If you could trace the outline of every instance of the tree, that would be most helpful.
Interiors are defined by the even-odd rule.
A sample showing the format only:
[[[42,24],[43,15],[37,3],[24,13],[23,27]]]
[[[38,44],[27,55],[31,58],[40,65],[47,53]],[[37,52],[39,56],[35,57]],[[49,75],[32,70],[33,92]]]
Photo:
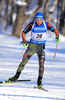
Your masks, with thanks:
[[[60,19],[59,26],[59,30],[62,35],[65,35],[65,0],[58,0],[58,5],[59,9],[58,7],[58,13],[60,8]],[[60,4],[61,2],[61,5]],[[63,6],[62,7],[62,5],[63,5]],[[60,5],[60,6],[59,6],[59,5]]]
[[[1,0],[0,3],[1,1],[0,10],[0,16],[1,18],[1,14],[3,7],[5,0]]]
[[[62,35],[65,35],[65,0],[63,0],[63,5],[62,9],[63,15],[63,20],[64,22],[62,30]]]
[[[26,6],[21,5],[23,6],[21,6],[17,5],[17,18],[15,24],[14,23],[13,28],[12,35],[15,36],[20,37],[20,33],[23,25],[27,19],[33,16],[35,16],[36,12],[40,10],[39,6],[38,9],[35,11],[33,11],[35,12],[30,15],[25,15],[25,12],[24,14]],[[42,0],[41,1],[39,0],[39,4],[41,4]],[[28,3],[28,0],[26,0],[26,3]]]
[[[52,15],[56,6],[58,2],[58,0],[54,0],[51,8],[49,12],[48,22],[50,22],[52,17]]]
[[[21,6],[17,5],[17,16],[16,21],[13,26],[13,28],[12,35],[15,36],[20,37],[20,33],[22,28],[23,22],[25,21],[24,18],[25,14],[24,13],[26,6],[21,5],[23,6]]]
[[[5,12],[6,19],[6,23],[5,30],[7,30],[8,25],[11,25],[12,23],[12,16],[13,12],[12,14],[13,10],[13,0],[6,0],[6,14]]]

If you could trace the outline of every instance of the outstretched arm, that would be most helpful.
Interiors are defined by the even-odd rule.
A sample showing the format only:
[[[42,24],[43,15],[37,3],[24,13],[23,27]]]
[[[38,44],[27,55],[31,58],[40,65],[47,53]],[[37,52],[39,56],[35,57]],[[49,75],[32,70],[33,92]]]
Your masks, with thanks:
[[[32,28],[33,22],[31,22],[31,23],[27,25],[27,26],[23,31],[21,34],[22,36],[23,41],[25,42],[26,40],[25,34],[27,34]]]
[[[56,36],[59,36],[59,31],[49,23],[47,22],[48,31],[49,29],[51,32],[55,32]]]

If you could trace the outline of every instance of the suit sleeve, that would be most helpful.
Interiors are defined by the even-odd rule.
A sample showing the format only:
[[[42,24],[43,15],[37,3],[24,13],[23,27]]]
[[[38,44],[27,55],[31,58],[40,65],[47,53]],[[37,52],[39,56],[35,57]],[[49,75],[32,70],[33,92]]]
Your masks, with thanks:
[[[26,35],[32,28],[33,22],[31,22],[31,23],[27,25],[25,29],[23,30],[21,34],[22,36],[23,41],[26,41],[25,33]]]
[[[49,23],[47,22],[48,31],[49,29],[51,32],[55,32],[56,36],[59,36],[59,31]]]

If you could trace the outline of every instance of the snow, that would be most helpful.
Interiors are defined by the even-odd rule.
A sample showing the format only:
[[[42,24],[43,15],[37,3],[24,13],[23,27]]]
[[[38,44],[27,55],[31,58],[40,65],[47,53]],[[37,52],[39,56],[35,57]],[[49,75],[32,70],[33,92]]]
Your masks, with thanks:
[[[27,5],[27,3],[21,0],[17,0],[19,1],[16,1],[16,4],[20,6],[23,5]]]
[[[34,85],[35,86],[37,85],[38,69],[39,68],[37,55],[35,54],[34,54],[26,65],[19,78],[20,79],[30,79],[32,80],[28,82],[14,83],[4,84],[0,84],[0,100],[65,100],[65,36],[64,38],[61,34],[60,37],[61,41],[59,42],[56,57],[54,62],[53,59],[55,51],[56,45],[55,37],[54,33],[50,33],[50,31],[48,35],[47,34],[46,50],[45,49],[46,54],[45,69],[45,71],[43,79],[43,87],[49,90],[48,92],[42,91],[43,90],[34,89]],[[18,66],[22,59],[22,56],[20,56],[20,52],[21,53],[23,49],[23,45],[21,43],[21,38],[20,38],[9,36],[9,31],[8,32],[2,31],[3,27],[4,26],[0,25],[1,30],[0,33],[0,81],[2,81],[6,80],[11,77],[14,76],[18,67]],[[8,30],[11,30],[10,27]]]
[[[39,5],[38,4],[39,0],[29,0],[27,6],[25,10],[25,15],[29,15],[33,13],[38,7]]]

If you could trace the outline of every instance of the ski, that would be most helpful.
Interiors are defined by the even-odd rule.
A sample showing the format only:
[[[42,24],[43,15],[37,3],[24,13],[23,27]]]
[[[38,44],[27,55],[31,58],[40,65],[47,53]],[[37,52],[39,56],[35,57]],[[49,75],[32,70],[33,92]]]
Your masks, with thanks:
[[[19,82],[23,82],[32,81],[30,80],[18,80],[14,81],[0,81],[0,84],[12,83]]]
[[[34,86],[35,89],[39,89],[44,91],[48,91],[48,90],[42,87],[40,88],[36,86]]]

